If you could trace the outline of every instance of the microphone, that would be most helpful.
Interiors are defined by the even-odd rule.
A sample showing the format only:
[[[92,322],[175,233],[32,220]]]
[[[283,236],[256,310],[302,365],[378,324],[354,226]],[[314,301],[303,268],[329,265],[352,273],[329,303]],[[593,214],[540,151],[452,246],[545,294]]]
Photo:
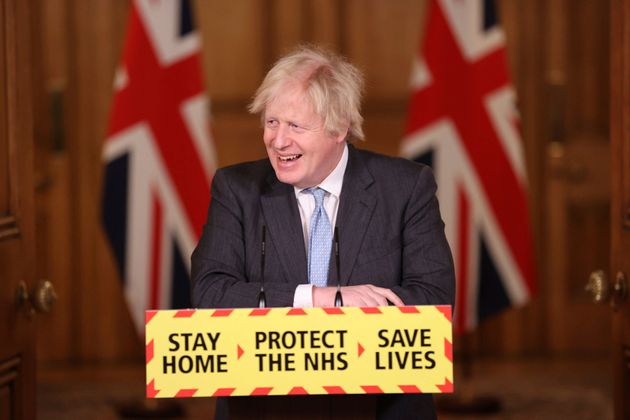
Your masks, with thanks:
[[[264,282],[265,260],[265,249],[266,231],[266,227],[264,224],[262,227],[261,256],[261,283],[259,292],[258,297],[258,308],[266,308],[266,298],[264,288]]]
[[[340,288],[341,288],[340,281],[340,264],[339,243],[339,239],[338,228],[339,227],[335,226],[334,233],[334,248],[336,264],[337,278],[337,288],[335,296],[335,307],[339,307],[343,306],[343,300]]]

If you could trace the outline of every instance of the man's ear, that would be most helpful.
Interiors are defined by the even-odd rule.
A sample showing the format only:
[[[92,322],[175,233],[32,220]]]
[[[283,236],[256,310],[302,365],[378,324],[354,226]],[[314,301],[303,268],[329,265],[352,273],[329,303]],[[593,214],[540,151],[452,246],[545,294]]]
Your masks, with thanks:
[[[339,144],[340,143],[344,142],[348,134],[348,128],[345,128],[338,133],[334,135],[335,139],[335,142]]]

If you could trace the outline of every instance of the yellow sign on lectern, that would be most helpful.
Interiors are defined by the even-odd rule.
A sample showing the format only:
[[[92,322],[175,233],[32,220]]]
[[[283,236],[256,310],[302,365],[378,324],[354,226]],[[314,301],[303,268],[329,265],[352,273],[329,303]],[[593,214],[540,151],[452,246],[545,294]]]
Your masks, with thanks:
[[[273,395],[410,393],[447,393],[453,391],[452,340],[451,306],[446,306],[364,307],[323,308],[221,309],[146,311],[146,364],[147,398]]]

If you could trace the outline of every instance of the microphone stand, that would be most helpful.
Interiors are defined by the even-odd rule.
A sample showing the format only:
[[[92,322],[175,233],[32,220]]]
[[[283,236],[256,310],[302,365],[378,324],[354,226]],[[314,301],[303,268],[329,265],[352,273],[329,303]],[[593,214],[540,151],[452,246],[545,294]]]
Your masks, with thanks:
[[[258,304],[258,308],[266,308],[266,297],[264,289],[264,280],[266,245],[266,227],[264,224],[262,227],[261,256],[261,284],[257,300]],[[343,300],[341,291],[340,272],[339,238],[338,227],[335,227],[334,234],[334,248],[336,265],[337,283],[337,289],[335,295],[335,307],[343,307]]]
[[[337,284],[337,288],[335,296],[335,302],[334,307],[343,307],[343,300],[341,292],[340,277],[340,266],[339,243],[339,239],[338,228],[339,227],[335,226],[334,233],[334,247],[336,264]]]
[[[266,308],[266,297],[264,289],[264,282],[265,260],[265,251],[266,231],[266,227],[264,224],[262,227],[261,256],[261,283],[260,290],[258,296],[258,308]]]

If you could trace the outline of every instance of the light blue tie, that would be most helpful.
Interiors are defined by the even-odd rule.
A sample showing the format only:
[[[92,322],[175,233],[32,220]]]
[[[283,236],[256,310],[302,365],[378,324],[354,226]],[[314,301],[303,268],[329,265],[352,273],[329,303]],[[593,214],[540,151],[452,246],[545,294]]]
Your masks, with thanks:
[[[320,287],[326,287],[327,283],[329,262],[331,254],[332,244],[332,228],[327,214],[323,206],[324,190],[318,187],[304,190],[307,193],[312,194],[315,200],[315,208],[311,217],[310,225],[308,262],[309,266],[308,274],[309,282],[315,286]]]

